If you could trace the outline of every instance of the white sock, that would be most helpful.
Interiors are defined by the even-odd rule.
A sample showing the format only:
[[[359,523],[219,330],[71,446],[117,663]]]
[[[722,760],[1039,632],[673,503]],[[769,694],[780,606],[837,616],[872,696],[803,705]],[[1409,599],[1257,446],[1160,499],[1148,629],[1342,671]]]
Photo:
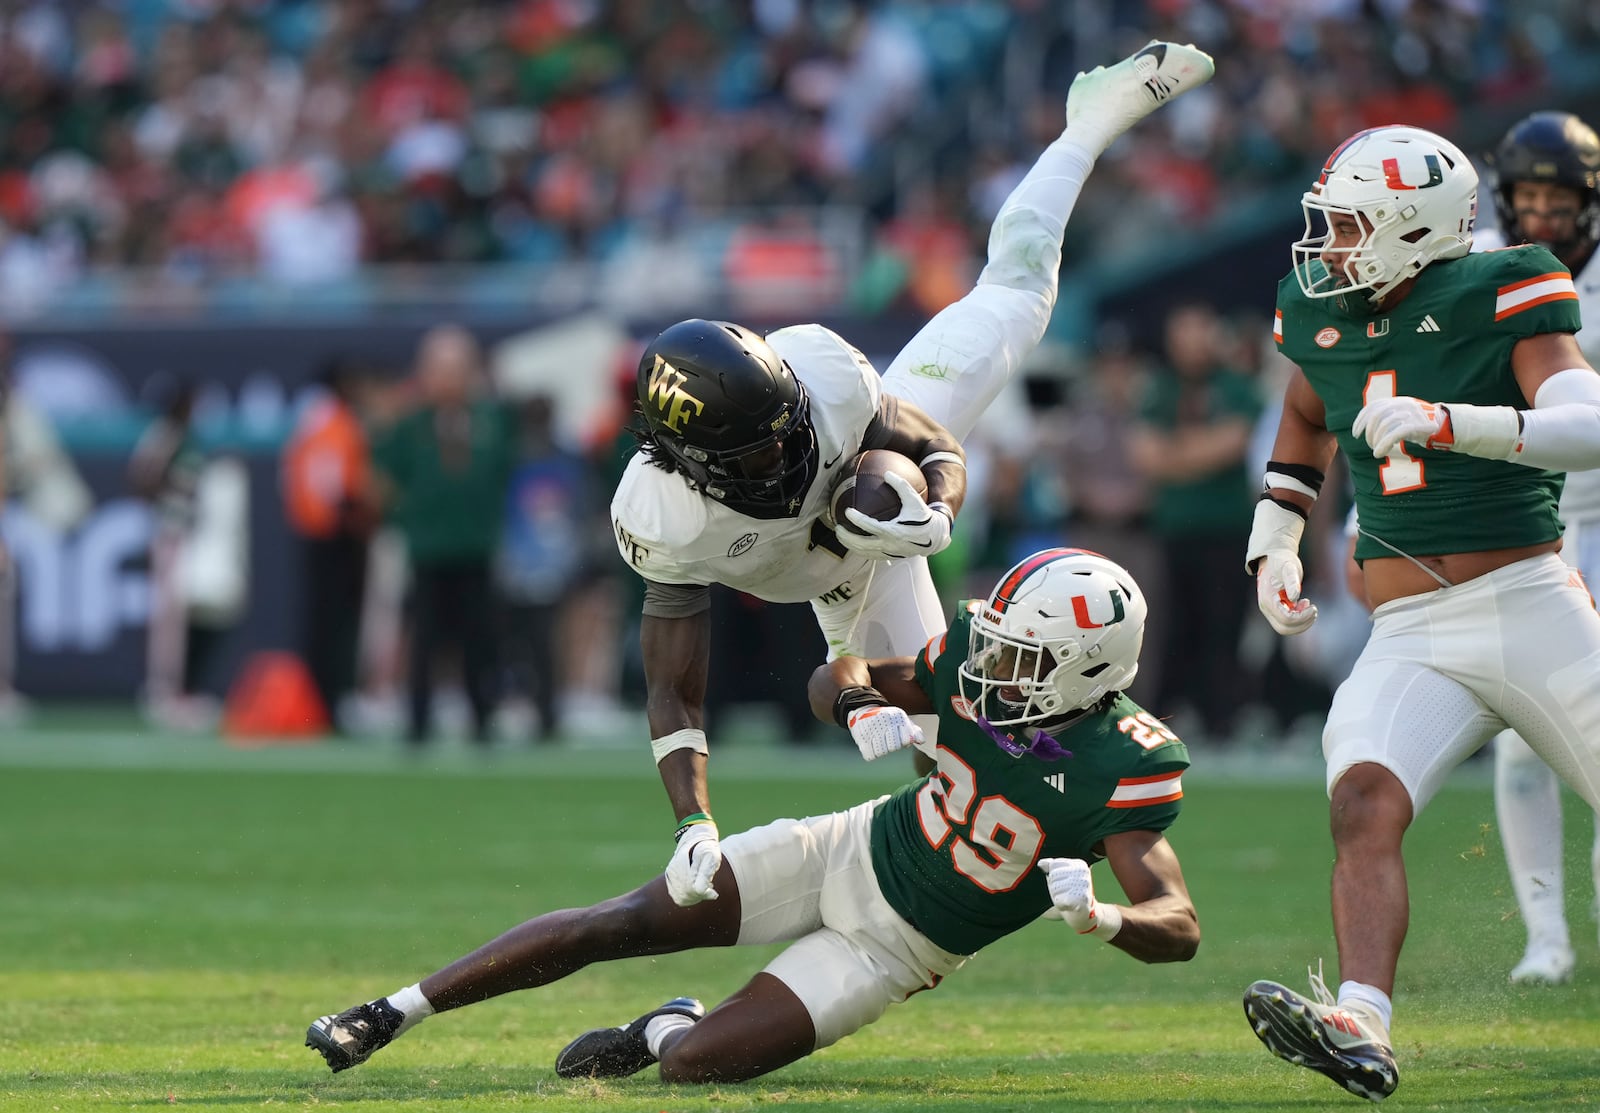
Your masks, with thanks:
[[[1531,948],[1537,946],[1570,949],[1570,938],[1564,910],[1562,814],[1558,778],[1516,735],[1506,731],[1495,739],[1495,808],[1510,877]]]
[[[695,1022],[695,1018],[681,1014],[666,1014],[653,1018],[647,1022],[644,1032],[646,1044],[651,1054],[659,1060],[664,1040],[670,1035],[693,1026]]]
[[[395,1034],[396,1038],[427,1017],[433,1015],[435,1010],[423,994],[418,983],[404,988],[385,998],[388,1004],[403,1014],[403,1019]]]
[[[1337,996],[1338,1003],[1343,1006],[1358,1005],[1381,1023],[1383,1037],[1387,1040],[1392,1018],[1393,1005],[1390,996],[1376,987],[1364,983],[1345,981],[1340,984]]]

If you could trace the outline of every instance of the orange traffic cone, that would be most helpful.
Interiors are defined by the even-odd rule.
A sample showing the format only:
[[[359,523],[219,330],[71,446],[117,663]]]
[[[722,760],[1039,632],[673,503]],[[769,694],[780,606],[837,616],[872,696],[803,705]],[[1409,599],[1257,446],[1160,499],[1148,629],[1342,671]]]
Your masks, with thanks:
[[[307,743],[325,734],[329,727],[328,716],[306,666],[294,653],[270,651],[256,653],[249,658],[228,696],[222,726],[222,735],[234,745],[254,746]]]

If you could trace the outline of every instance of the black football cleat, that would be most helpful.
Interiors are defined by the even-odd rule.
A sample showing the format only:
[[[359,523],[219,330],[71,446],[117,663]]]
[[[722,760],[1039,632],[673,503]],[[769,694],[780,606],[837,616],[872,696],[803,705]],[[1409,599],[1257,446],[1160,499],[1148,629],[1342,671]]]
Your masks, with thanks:
[[[1314,998],[1308,998],[1273,981],[1259,981],[1251,985],[1244,996],[1244,1009],[1254,1032],[1270,1051],[1287,1062],[1320,1072],[1353,1094],[1378,1103],[1393,1093],[1399,1084],[1397,1065],[1386,1036],[1370,1021],[1336,1004],[1317,978],[1313,979]]]
[[[365,1062],[370,1056],[393,1040],[404,1018],[404,1014],[389,1004],[385,998],[357,1005],[338,1014],[321,1017],[309,1026],[306,1036],[306,1045],[320,1053],[333,1073],[337,1073]]]
[[[663,1015],[683,1015],[697,1021],[705,1016],[704,1006],[694,998],[678,997],[624,1026],[591,1030],[577,1037],[558,1054],[555,1065],[557,1076],[564,1078],[620,1078],[632,1075],[657,1061],[646,1044],[645,1029],[650,1020]]]

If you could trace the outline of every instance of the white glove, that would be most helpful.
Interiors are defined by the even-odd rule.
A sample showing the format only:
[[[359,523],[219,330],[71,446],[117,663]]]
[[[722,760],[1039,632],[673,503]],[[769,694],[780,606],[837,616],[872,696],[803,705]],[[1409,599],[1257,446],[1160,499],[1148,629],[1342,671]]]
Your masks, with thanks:
[[[1375,400],[1364,406],[1354,418],[1352,434],[1366,439],[1375,458],[1389,457],[1402,443],[1407,442],[1431,449],[1450,449],[1454,443],[1449,428],[1450,415],[1446,408],[1406,395]]]
[[[1306,521],[1300,516],[1270,500],[1262,499],[1256,505],[1253,526],[1247,548],[1246,569],[1253,569],[1256,577],[1258,606],[1276,632],[1286,636],[1301,633],[1310,627],[1317,617],[1316,605],[1300,597],[1303,587],[1303,566],[1297,552]]]
[[[861,555],[877,559],[932,555],[947,547],[951,539],[952,520],[947,508],[930,505],[905,478],[894,472],[886,472],[884,478],[900,497],[901,505],[897,517],[888,521],[878,521],[853,508],[845,510],[846,518],[861,534],[845,529],[836,530],[836,536],[845,547]]]
[[[887,705],[871,705],[857,708],[849,713],[847,720],[850,733],[865,760],[870,761],[910,745],[921,744],[924,740],[924,732],[903,709]]]
[[[678,836],[675,850],[666,868],[664,876],[672,901],[683,908],[709,899],[714,901],[718,896],[712,882],[722,862],[718,830],[714,822],[704,822],[685,827]]]
[[[1039,861],[1036,866],[1046,873],[1048,889],[1054,906],[1069,925],[1080,934],[1094,933],[1108,940],[1121,927],[1121,911],[1113,906],[1100,906],[1094,896],[1090,866],[1086,861],[1074,858],[1046,858]]]
[[[1523,425],[1517,410],[1510,406],[1480,406],[1463,403],[1434,404],[1408,397],[1398,397],[1375,401],[1358,412],[1351,431],[1358,436],[1365,435],[1377,459],[1389,455],[1404,441],[1428,448],[1505,461],[1518,461]]]

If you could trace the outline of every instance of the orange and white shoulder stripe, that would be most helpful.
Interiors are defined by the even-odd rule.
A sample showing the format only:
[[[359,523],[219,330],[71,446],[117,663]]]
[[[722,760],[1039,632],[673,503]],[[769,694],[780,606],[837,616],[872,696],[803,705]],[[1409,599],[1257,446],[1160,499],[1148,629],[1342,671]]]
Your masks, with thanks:
[[[1182,798],[1181,770],[1169,773],[1146,777],[1121,779],[1106,806],[1114,808],[1133,808],[1170,802]]]
[[[925,664],[930,670],[934,668],[937,660],[945,651],[947,644],[947,634],[941,634],[929,640],[924,650]]]
[[[1275,313],[1273,329],[1273,334],[1275,342],[1281,346],[1283,342],[1283,315],[1281,309],[1277,309]]]
[[[1518,313],[1552,301],[1563,300],[1577,300],[1578,295],[1570,273],[1561,270],[1531,277],[1498,289],[1495,310],[1495,320],[1499,321]]]

